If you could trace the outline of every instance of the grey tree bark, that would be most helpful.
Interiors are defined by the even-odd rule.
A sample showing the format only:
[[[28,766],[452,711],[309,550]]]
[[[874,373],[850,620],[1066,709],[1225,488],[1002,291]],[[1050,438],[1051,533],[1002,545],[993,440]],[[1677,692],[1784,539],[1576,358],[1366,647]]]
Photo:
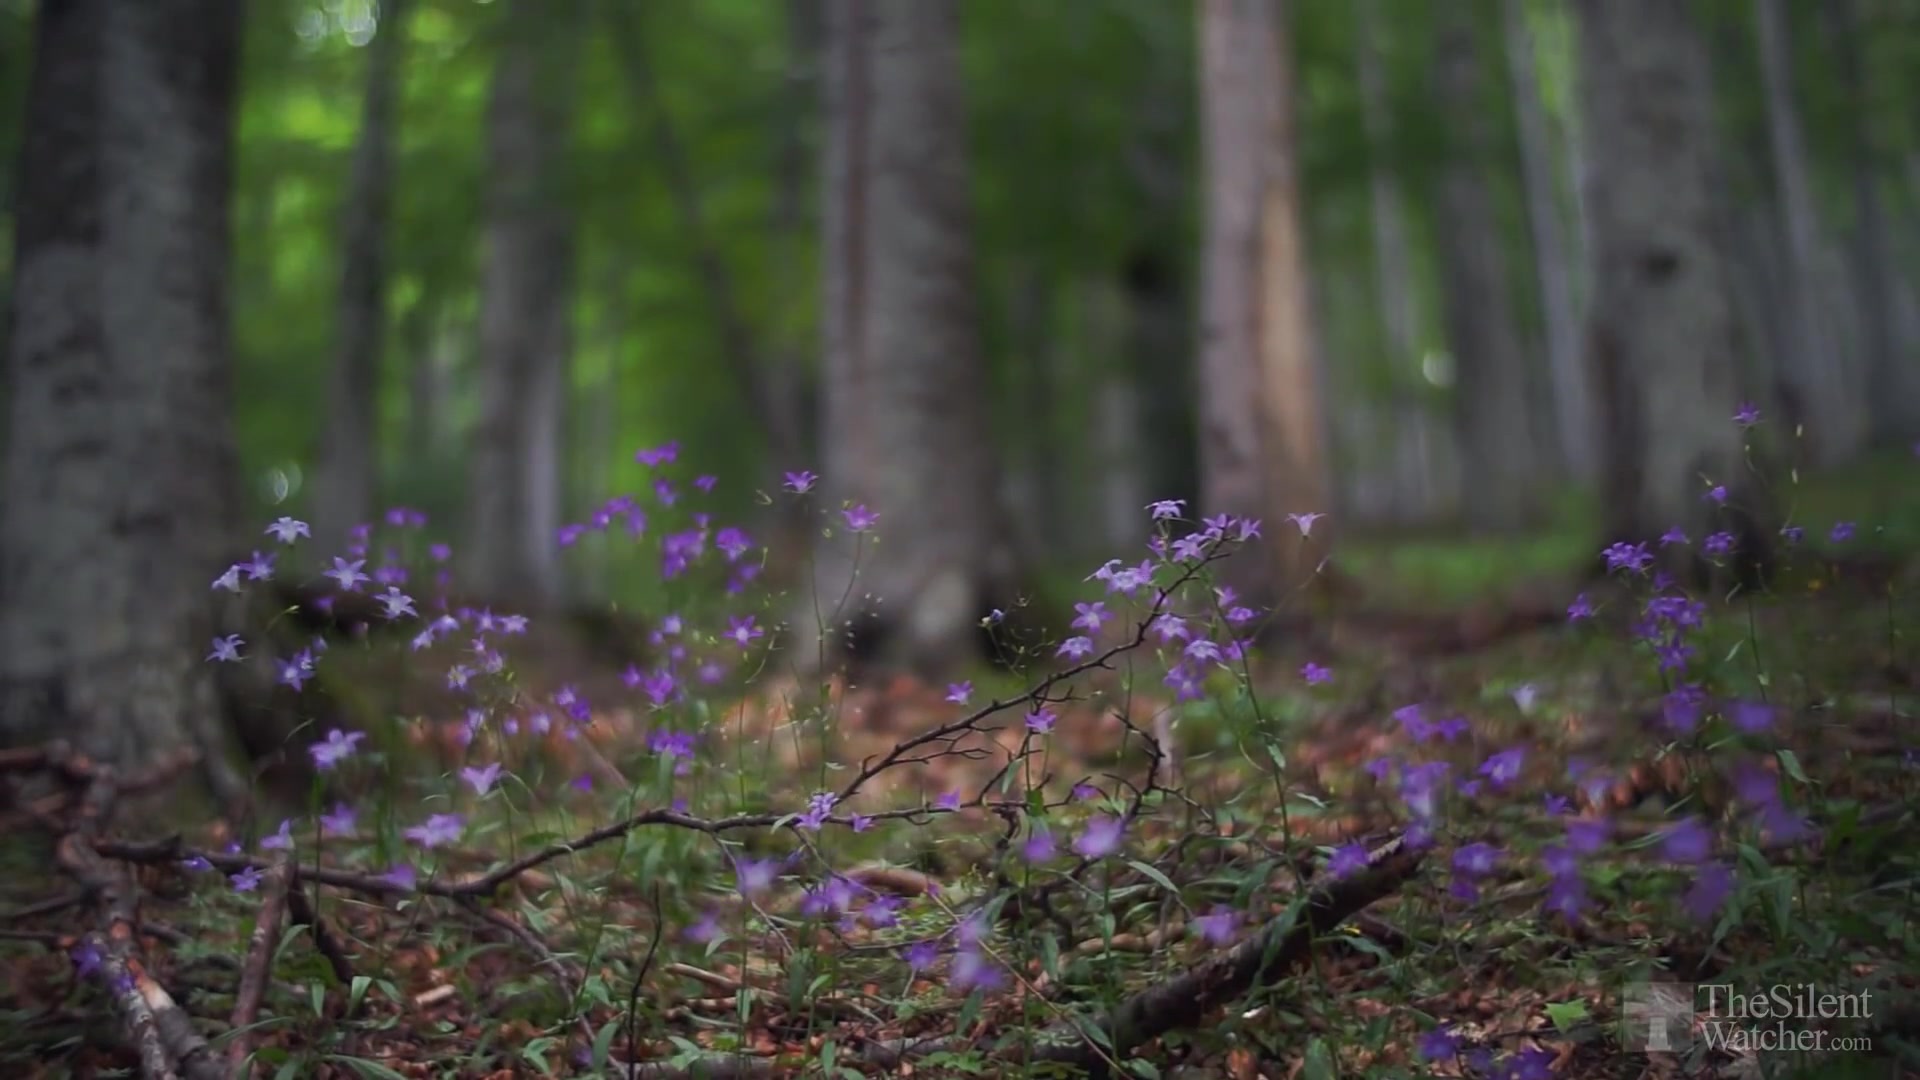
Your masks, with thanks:
[[[896,4],[878,0],[834,0],[828,5],[827,138],[825,147],[823,459],[831,535],[816,540],[813,587],[800,590],[819,607],[807,613],[834,635],[854,616],[867,616],[858,631],[882,658],[930,670],[964,660],[990,579],[1007,570],[996,527],[994,465],[985,431],[984,377],[978,323],[959,46],[960,18],[956,0]],[[881,517],[871,532],[856,538],[839,512],[844,504],[863,504]]]
[[[1781,224],[1787,242],[1788,314],[1792,331],[1781,372],[1800,414],[1810,461],[1817,465],[1835,465],[1854,455],[1863,443],[1865,414],[1864,385],[1840,348],[1816,269],[1823,260],[1819,221],[1813,199],[1804,134],[1795,97],[1791,34],[1783,0],[1755,0],[1761,70]]]
[[[1257,549],[1223,564],[1223,576],[1255,603],[1270,603],[1303,579],[1313,564],[1298,535],[1287,532],[1286,513],[1324,512],[1329,502],[1328,449],[1313,326],[1294,139],[1293,67],[1284,14],[1276,0],[1204,0],[1199,8],[1202,94],[1201,153],[1205,201],[1201,276],[1200,421],[1201,502],[1205,511],[1264,519],[1268,536],[1265,555]]]
[[[1687,8],[1664,0],[1576,0],[1587,192],[1592,223],[1593,298],[1588,316],[1588,357],[1602,415],[1604,524],[1611,539],[1653,542],[1672,526],[1685,528],[1695,544],[1660,548],[1676,565],[1698,550],[1703,535],[1724,528],[1737,533],[1744,557],[1765,561],[1772,535],[1773,511],[1742,461],[1742,433],[1730,419],[1736,400],[1740,342],[1720,242],[1719,189],[1714,182],[1714,115],[1706,52]],[[1728,486],[1734,511],[1717,511],[1705,496],[1708,482]]]
[[[1521,158],[1523,186],[1546,341],[1559,452],[1571,475],[1582,480],[1594,479],[1597,459],[1592,402],[1580,358],[1580,314],[1572,276],[1577,254],[1570,248],[1554,164],[1554,148],[1534,61],[1535,42],[1526,21],[1524,0],[1503,0],[1503,29]]]
[[[506,31],[490,94],[487,137],[488,181],[479,343],[480,417],[470,456],[472,528],[465,554],[471,583],[489,595],[537,606],[551,606],[562,594],[556,534],[561,514],[560,431],[568,369],[574,244],[564,188],[575,73],[584,13],[576,0],[512,0],[503,16]]]
[[[217,625],[213,580],[234,558],[238,475],[232,431],[228,313],[229,209],[233,117],[242,21],[241,0],[70,0],[40,5],[19,185],[14,280],[4,358],[4,490],[0,492],[0,742],[19,744],[58,734],[103,759],[134,767],[187,745],[202,748],[216,796],[236,801],[246,790],[229,766],[214,671],[204,658]]]
[[[1828,0],[1825,11],[1840,79],[1850,107],[1846,138],[1855,216],[1849,249],[1863,339],[1863,363],[1868,373],[1870,436],[1876,444],[1902,444],[1920,435],[1920,360],[1903,354],[1895,335],[1893,261],[1888,250],[1888,230],[1879,187],[1883,156],[1871,120],[1873,104],[1861,51],[1863,27],[1853,0]]]
[[[377,391],[386,330],[387,234],[392,194],[396,99],[405,32],[405,0],[382,0],[376,33],[368,47],[362,113],[341,214],[341,275],[336,310],[336,342],[325,418],[313,483],[312,519],[315,547],[323,556],[345,551],[350,529],[373,518],[378,484]]]
[[[1537,519],[1542,481],[1540,448],[1534,444],[1530,388],[1535,378],[1516,326],[1501,230],[1491,190],[1493,142],[1485,121],[1481,52],[1469,8],[1456,6],[1444,15],[1436,57],[1435,86],[1452,138],[1439,178],[1437,227],[1444,319],[1455,364],[1454,416],[1462,453],[1462,506],[1470,523],[1491,530],[1515,530]]]

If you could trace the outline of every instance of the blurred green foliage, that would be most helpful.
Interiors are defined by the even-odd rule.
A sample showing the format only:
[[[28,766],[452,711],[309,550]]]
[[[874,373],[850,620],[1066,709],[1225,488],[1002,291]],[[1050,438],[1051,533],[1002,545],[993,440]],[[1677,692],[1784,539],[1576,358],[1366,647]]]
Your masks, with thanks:
[[[639,98],[601,21],[583,58],[569,180],[578,238],[568,515],[642,482],[631,449],[679,437],[696,469],[720,475],[719,512],[744,512],[781,469],[819,462],[769,462],[744,416],[687,232],[648,140],[649,125],[669,122],[685,149],[707,223],[761,352],[812,366],[818,336],[818,121],[814,58],[798,54],[788,3],[728,0],[645,6],[636,16],[659,99]],[[1190,309],[1198,217],[1195,11],[1185,2],[968,0],[963,30],[982,334],[992,372],[993,438],[1012,463],[1051,463],[1068,522],[1092,515],[1093,386],[1130,359],[1095,311],[1097,289],[1117,284],[1130,257],[1153,252],[1175,275]],[[249,5],[234,209],[237,427],[254,499],[297,501],[320,430],[336,313],[341,205],[360,113],[374,0],[263,0]],[[390,320],[380,421],[387,497],[430,510],[455,534],[466,479],[457,436],[422,455],[407,435],[409,374],[432,353],[447,363],[444,425],[457,432],[473,415],[486,107],[501,23],[499,0],[414,0],[407,15],[391,242]],[[1447,123],[1431,90],[1435,5],[1386,2],[1371,37],[1387,77],[1393,127],[1388,145],[1369,147],[1356,74],[1361,37],[1354,4],[1291,5],[1299,88],[1297,136],[1331,388],[1340,397],[1406,394],[1443,413],[1448,392],[1421,379],[1417,358],[1391,355],[1374,294],[1368,176],[1376,162],[1392,167],[1407,197],[1422,351],[1442,347],[1429,192],[1447,153]],[[1845,129],[1860,112],[1839,76],[1830,17],[1815,5],[1792,5],[1799,91],[1823,210],[1837,224],[1852,214]],[[1871,126],[1887,161],[1905,158],[1920,140],[1903,104],[1920,91],[1920,13],[1859,0]],[[1535,323],[1515,136],[1498,3],[1476,0],[1495,189],[1521,317]],[[1749,3],[1703,0],[1732,158],[1764,158],[1765,125]],[[1565,137],[1576,86],[1570,20],[1560,0],[1525,0],[1541,93],[1555,134]],[[32,30],[27,0],[0,1],[0,159],[17,160]],[[1448,596],[1496,570],[1449,548],[1408,542],[1384,561]],[[1518,551],[1501,551],[1500,566],[1544,566],[1563,557],[1584,510]],[[0,175],[0,242],[10,236],[13,168]],[[1730,170],[1742,198],[1765,187],[1764,170]],[[1913,185],[1892,183],[1889,213],[1912,213]],[[1154,359],[1174,370],[1165,387],[1190,380],[1185,354]],[[800,221],[782,220],[782,203],[801,207]],[[0,284],[12,247],[0,243]]]

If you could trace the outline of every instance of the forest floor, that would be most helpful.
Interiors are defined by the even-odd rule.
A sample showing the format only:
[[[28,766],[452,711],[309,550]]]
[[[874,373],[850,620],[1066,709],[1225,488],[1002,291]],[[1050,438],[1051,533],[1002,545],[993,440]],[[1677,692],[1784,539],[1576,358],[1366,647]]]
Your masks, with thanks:
[[[249,1058],[264,1077],[1071,1075],[1308,1078],[1343,1076],[1587,1077],[1920,1075],[1920,852],[1911,841],[1920,776],[1920,667],[1913,641],[1915,561],[1885,554],[1820,562],[1763,600],[1716,602],[1687,640],[1715,693],[1689,699],[1631,632],[1640,601],[1613,583],[1588,590],[1598,617],[1569,623],[1562,595],[1542,618],[1536,595],[1328,613],[1310,634],[1266,646],[1247,680],[1211,679],[1205,699],[1176,703],[1148,644],[1023,700],[1031,682],[983,675],[969,697],[903,677],[850,686],[763,671],[741,694],[697,706],[698,746],[625,710],[583,706],[579,738],[490,730],[469,744],[460,718],[378,729],[275,838],[273,821],[223,821],[173,834],[89,815],[156,777],[112,777],[58,754],[0,756],[0,774],[47,773],[56,793],[13,812],[0,853],[0,1076],[131,1076],[142,1064],[210,1078]],[[1813,1055],[1758,1052],[1721,1018],[1686,1009],[1673,1053],[1643,1050],[1646,982],[1872,992],[1867,1016],[1790,1021],[1841,1042]],[[810,798],[868,773],[858,795],[791,829]],[[460,814],[426,853],[404,835],[431,813]],[[470,764],[484,747],[505,768],[483,779]]]

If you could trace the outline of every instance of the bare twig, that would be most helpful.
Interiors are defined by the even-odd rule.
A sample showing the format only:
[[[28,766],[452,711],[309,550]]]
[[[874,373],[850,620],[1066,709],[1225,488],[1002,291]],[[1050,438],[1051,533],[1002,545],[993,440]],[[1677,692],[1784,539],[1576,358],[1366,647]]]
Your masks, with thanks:
[[[122,1021],[122,1027],[139,1054],[147,1080],[184,1076],[188,1080],[225,1080],[224,1073],[208,1045],[168,993],[149,975],[141,955],[138,932],[138,889],[129,868],[103,860],[94,847],[113,810],[120,789],[114,768],[96,763],[59,742],[41,750],[40,764],[83,792],[66,833],[55,844],[56,863],[95,900],[101,929],[85,937],[80,958],[83,968],[93,971],[104,981]]]
[[[256,1023],[261,1003],[270,978],[273,958],[279,941],[281,924],[285,916],[292,878],[290,860],[282,853],[262,881],[262,898],[252,934],[246,961],[243,966],[232,1017],[234,1036],[228,1047],[229,1068],[238,1080],[245,1080],[251,1071],[248,1061],[253,1049],[252,1026]]]
[[[484,907],[471,898],[463,898],[457,902],[465,909],[483,921],[505,932],[526,947],[544,965],[554,971],[564,994],[570,1004],[578,1001],[580,982],[573,967],[553,952],[537,933],[503,912]],[[595,1033],[582,1015],[575,1024],[588,1043],[592,1042]]]
[[[0,913],[0,922],[22,921],[58,912],[84,903],[87,897],[84,892],[74,892],[33,903],[12,911]]]
[[[288,890],[288,907],[291,920],[294,924],[307,926],[311,931],[316,949],[328,963],[337,980],[344,985],[352,984],[354,970],[343,945],[330,926],[319,917],[307,895],[297,887]]]
[[[1169,1031],[1193,1025],[1210,1012],[1258,985],[1272,984],[1306,959],[1316,938],[1328,934],[1361,909],[1396,890],[1418,868],[1423,856],[1398,838],[1370,853],[1366,868],[1353,876],[1315,888],[1306,898],[1299,919],[1270,923],[1261,933],[1227,951],[1216,954],[1182,976],[1139,992],[1101,1020],[1105,1048],[1074,1027],[1063,1027],[1044,1034],[1031,1059],[1077,1066],[1095,1078],[1109,1076],[1108,1057],[1123,1059],[1136,1048]]]

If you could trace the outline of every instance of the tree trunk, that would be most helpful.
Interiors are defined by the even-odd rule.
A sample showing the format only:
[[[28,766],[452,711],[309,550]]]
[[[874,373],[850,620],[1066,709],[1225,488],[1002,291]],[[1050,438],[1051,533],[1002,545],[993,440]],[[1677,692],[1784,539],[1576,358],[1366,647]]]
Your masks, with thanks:
[[[71,0],[40,5],[16,222],[14,287],[5,352],[4,498],[0,498],[0,742],[18,745],[58,733],[89,753],[130,767],[150,763],[162,752],[196,744],[204,750],[215,795],[232,801],[246,792],[226,761],[214,671],[203,659],[217,627],[213,579],[232,561],[238,476],[232,431],[228,310],[229,208],[233,119],[242,19],[240,0]]]
[[[549,606],[560,598],[557,532],[561,498],[559,439],[568,366],[573,239],[563,184],[581,20],[577,5],[512,0],[505,14],[509,29],[492,84],[487,137],[488,182],[480,334],[480,417],[471,452],[472,531],[466,551],[472,584],[487,595],[518,603]]]
[[[1863,334],[1863,362],[1869,375],[1871,436],[1876,444],[1903,444],[1920,435],[1920,366],[1902,354],[1894,334],[1892,261],[1887,250],[1887,227],[1880,196],[1880,154],[1872,120],[1873,97],[1868,88],[1860,44],[1862,29],[1853,0],[1829,0],[1827,8],[1837,64],[1849,107],[1846,145],[1853,188],[1855,217],[1850,247],[1856,298]]]
[[[1323,512],[1328,504],[1326,441],[1316,360],[1293,132],[1293,71],[1283,14],[1274,0],[1202,0],[1200,35],[1202,92],[1201,151],[1205,180],[1200,349],[1201,501],[1206,511],[1264,519],[1268,546],[1226,562],[1222,575],[1257,603],[1272,603],[1313,565],[1305,546],[1284,520],[1286,513]]]
[[[1742,460],[1742,431],[1730,420],[1736,401],[1740,341],[1721,250],[1714,166],[1714,116],[1706,53],[1686,7],[1663,0],[1577,0],[1588,193],[1593,229],[1593,297],[1590,309],[1588,355],[1602,416],[1604,521],[1611,539],[1649,542],[1679,569],[1707,533],[1725,529],[1737,534],[1743,559],[1765,563],[1772,535],[1773,512]],[[1661,548],[1656,539],[1675,525],[1685,529],[1694,543]],[[1724,510],[1705,498],[1708,484],[1725,484],[1732,496]]]
[[[1593,479],[1597,465],[1592,403],[1580,359],[1580,316],[1573,281],[1574,254],[1570,250],[1558,192],[1552,141],[1534,63],[1534,42],[1526,22],[1524,0],[1503,0],[1505,44],[1517,128],[1530,235],[1546,340],[1559,451],[1571,475],[1583,481]]]
[[[1825,467],[1844,462],[1858,451],[1863,440],[1864,405],[1860,382],[1841,350],[1822,294],[1817,268],[1822,258],[1817,213],[1813,200],[1807,154],[1794,88],[1791,32],[1783,0],[1755,0],[1762,77],[1782,230],[1787,240],[1788,316],[1792,330],[1782,372],[1800,406],[1809,461]]]
[[[1454,138],[1439,176],[1437,227],[1445,323],[1455,366],[1454,417],[1463,455],[1463,508],[1470,524],[1492,530],[1509,531],[1525,527],[1537,519],[1542,478],[1531,426],[1530,367],[1515,324],[1500,226],[1489,184],[1492,140],[1484,122],[1481,70],[1471,11],[1459,6],[1445,14],[1436,59],[1436,93]]]
[[[985,432],[984,374],[978,328],[959,45],[960,21],[956,0],[918,0],[910,5],[871,0],[835,0],[830,4],[824,248],[826,382],[822,436],[832,535],[817,544],[814,595],[830,634],[852,615],[870,615],[856,636],[883,658],[933,671],[964,659],[994,566],[997,535],[992,453]],[[863,504],[881,516],[872,534],[856,540],[838,511],[844,503]]]
[[[378,484],[377,395],[386,324],[387,232],[391,204],[397,87],[405,30],[405,0],[383,0],[376,34],[369,46],[363,107],[342,214],[341,280],[337,302],[337,340],[319,456],[314,476],[312,516],[315,548],[323,557],[346,550],[350,529],[373,518]]]

